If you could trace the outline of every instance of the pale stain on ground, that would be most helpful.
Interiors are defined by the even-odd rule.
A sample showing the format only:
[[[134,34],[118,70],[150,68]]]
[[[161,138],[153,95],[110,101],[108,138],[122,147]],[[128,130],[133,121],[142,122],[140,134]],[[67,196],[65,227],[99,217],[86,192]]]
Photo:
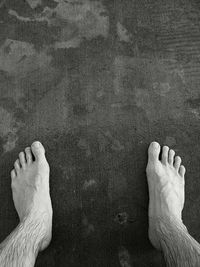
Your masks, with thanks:
[[[59,28],[59,34],[55,43],[53,44],[56,49],[63,48],[78,47],[83,39],[85,38],[89,40],[98,36],[102,36],[106,38],[108,36],[109,26],[109,20],[106,14],[106,10],[101,2],[88,0],[84,1],[78,1],[74,3],[70,1],[58,0],[55,8],[45,7],[40,14],[35,15],[35,18],[30,18],[21,16],[14,10],[9,10],[9,14],[15,17],[19,20],[26,22],[47,22],[49,26],[55,26]],[[40,3],[31,3],[34,1],[29,1],[33,9]]]
[[[122,267],[132,267],[133,265],[131,263],[131,259],[130,255],[128,251],[125,247],[121,247],[119,250],[119,255],[118,253],[120,265]]]
[[[120,41],[129,42],[131,37],[130,33],[129,33],[125,27],[119,22],[117,22],[117,31]]]

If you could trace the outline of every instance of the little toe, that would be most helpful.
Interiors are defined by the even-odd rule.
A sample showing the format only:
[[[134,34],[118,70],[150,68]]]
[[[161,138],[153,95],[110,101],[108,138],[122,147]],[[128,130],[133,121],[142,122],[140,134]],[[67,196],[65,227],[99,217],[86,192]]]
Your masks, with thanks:
[[[16,173],[14,169],[11,171],[11,178],[14,179],[16,178]]]
[[[24,152],[20,152],[19,155],[20,165],[21,163],[22,168],[25,168],[26,162],[25,156]]]
[[[171,149],[169,151],[169,159],[168,160],[170,165],[173,165],[174,161],[175,151]]]
[[[186,170],[184,166],[182,164],[179,169],[179,172],[182,177],[186,176],[185,175]]]
[[[31,149],[32,148],[28,147],[26,148],[25,149],[26,159],[28,164],[32,163],[33,160],[32,155]]]
[[[159,159],[160,150],[160,146],[159,143],[155,142],[152,142],[149,147],[148,152],[149,158],[148,156],[149,161],[154,161]]]
[[[174,167],[178,170],[179,170],[181,163],[181,158],[178,156],[175,157]]]
[[[16,173],[18,173],[21,167],[20,168],[20,163],[19,159],[17,159],[14,164],[15,169]]]
[[[162,150],[162,162],[165,164],[169,163],[168,162],[168,157],[169,147],[168,146],[164,146]]]
[[[39,141],[35,141],[31,146],[31,149],[36,160],[41,161],[42,161],[46,159],[45,156],[45,150],[43,146]]]

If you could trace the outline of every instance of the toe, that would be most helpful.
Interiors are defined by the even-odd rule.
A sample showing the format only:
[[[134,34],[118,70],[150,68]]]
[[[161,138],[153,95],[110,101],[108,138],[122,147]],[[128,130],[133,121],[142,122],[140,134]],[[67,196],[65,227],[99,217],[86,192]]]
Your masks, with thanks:
[[[168,157],[169,147],[168,146],[164,146],[162,150],[162,162],[165,164],[169,163],[168,162]]]
[[[17,159],[14,164],[15,169],[16,173],[20,170],[20,164],[19,159]]]
[[[25,148],[26,158],[28,164],[29,164],[33,161],[31,149],[32,148],[29,147]]]
[[[11,178],[14,179],[16,178],[16,173],[14,169],[11,171]]]
[[[178,170],[179,170],[181,163],[181,158],[178,156],[175,157],[174,167]]]
[[[36,160],[41,161],[45,159],[45,151],[43,146],[39,141],[35,141],[31,146],[31,149]]]
[[[21,163],[22,168],[25,168],[26,162],[25,156],[24,152],[20,152],[19,155],[20,165]]]
[[[150,162],[151,161],[153,160],[154,161],[159,159],[160,150],[160,146],[159,143],[155,142],[152,142],[149,147],[148,152]]]
[[[184,177],[186,170],[184,166],[182,165],[181,164],[179,171],[180,175],[183,177]]]
[[[168,158],[169,164],[173,165],[174,161],[175,151],[171,149],[169,151],[169,160]]]

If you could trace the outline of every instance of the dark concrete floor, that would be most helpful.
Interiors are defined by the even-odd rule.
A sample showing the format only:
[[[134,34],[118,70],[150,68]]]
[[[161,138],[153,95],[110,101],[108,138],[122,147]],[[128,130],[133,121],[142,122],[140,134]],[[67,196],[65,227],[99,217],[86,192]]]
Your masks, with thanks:
[[[153,249],[148,240],[147,233],[147,216],[148,194],[145,173],[148,143],[156,140],[173,148],[182,158],[187,169],[186,184],[186,203],[184,211],[184,221],[193,236],[200,242],[200,163],[200,126],[200,6],[199,1],[189,0],[106,0],[102,1],[82,0],[57,1],[37,0],[0,0],[0,152],[1,156],[0,169],[0,239],[3,240],[17,224],[18,220],[12,201],[10,186],[10,171],[19,152],[36,139],[43,141],[51,168],[51,194],[54,208],[53,239],[48,249],[41,253],[36,263],[37,267],[44,266],[97,267],[164,266],[162,255]]]

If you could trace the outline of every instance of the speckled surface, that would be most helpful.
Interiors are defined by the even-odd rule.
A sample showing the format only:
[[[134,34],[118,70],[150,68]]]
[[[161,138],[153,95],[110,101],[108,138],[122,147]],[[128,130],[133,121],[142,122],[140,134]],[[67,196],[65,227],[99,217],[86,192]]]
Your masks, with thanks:
[[[24,1],[0,0],[0,152],[1,156],[0,169],[1,176],[0,183],[0,235],[1,241],[16,226],[18,219],[12,202],[9,173],[18,154],[22,149],[37,139],[44,143],[51,168],[51,193],[54,211],[53,240],[49,248],[39,255],[36,266],[103,267],[164,266],[162,255],[151,247],[147,237],[147,211],[148,197],[145,171],[148,143],[154,140],[170,146],[182,157],[187,169],[186,184],[186,203],[184,213],[184,220],[189,230],[198,241],[200,241],[200,181],[199,177],[200,169],[200,125],[200,6],[197,1],[191,0],[174,1],[170,0],[118,0],[108,1],[72,0],[66,1],[28,0]]]

